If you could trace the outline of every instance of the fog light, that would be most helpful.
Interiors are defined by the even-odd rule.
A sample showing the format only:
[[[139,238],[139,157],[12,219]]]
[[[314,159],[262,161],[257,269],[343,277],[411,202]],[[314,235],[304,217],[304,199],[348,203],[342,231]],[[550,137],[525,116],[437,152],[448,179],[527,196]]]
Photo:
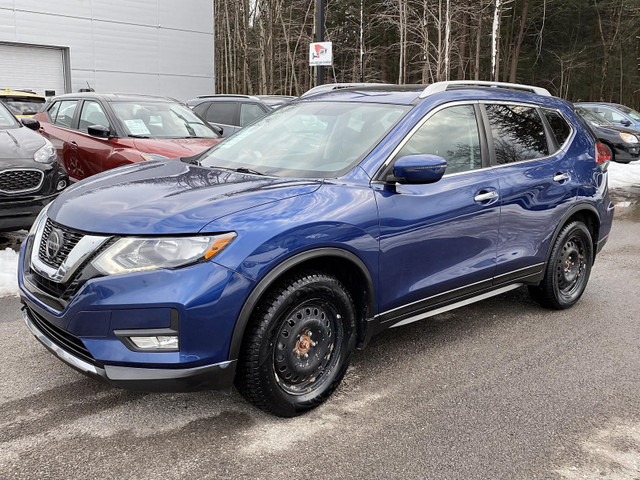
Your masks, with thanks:
[[[133,336],[128,339],[140,349],[152,349],[157,350],[161,349],[170,350],[177,350],[179,347],[178,336],[157,336],[139,337]]]
[[[60,191],[67,187],[68,183],[66,179],[61,179],[63,180],[58,181],[57,186],[57,190]]]

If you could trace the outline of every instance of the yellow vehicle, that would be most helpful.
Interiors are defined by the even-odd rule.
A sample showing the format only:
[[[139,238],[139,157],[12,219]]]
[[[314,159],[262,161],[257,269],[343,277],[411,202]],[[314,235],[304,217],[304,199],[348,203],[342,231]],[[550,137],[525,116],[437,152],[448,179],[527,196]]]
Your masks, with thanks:
[[[26,90],[12,90],[8,88],[0,91],[0,102],[6,105],[11,112],[18,118],[25,117],[31,117],[42,109],[46,101],[45,97],[39,95],[32,91]]]

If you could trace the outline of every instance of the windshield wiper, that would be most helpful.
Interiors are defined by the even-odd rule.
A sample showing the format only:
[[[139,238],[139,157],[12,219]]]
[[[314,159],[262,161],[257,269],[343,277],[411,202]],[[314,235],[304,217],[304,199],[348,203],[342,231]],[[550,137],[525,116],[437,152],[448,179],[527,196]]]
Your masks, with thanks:
[[[262,176],[265,176],[265,174],[256,170],[251,169],[246,167],[232,168],[212,165],[207,168],[216,169],[218,169],[232,171],[239,173],[250,174]]]
[[[129,137],[136,138],[141,138],[146,139],[151,138],[150,136],[146,135],[129,134]]]
[[[241,173],[257,175],[264,176],[265,174],[256,170],[251,169],[246,167],[240,167],[235,169],[236,172]]]

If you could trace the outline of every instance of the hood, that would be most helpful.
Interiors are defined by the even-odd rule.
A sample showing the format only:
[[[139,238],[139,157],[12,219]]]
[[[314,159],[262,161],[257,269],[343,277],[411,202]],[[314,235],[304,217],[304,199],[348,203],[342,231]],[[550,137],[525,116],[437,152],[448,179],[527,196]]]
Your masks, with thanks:
[[[619,132],[632,134],[640,137],[640,131],[625,127],[614,125],[607,125],[603,126],[598,124],[597,129],[603,130],[607,133],[614,135]]]
[[[40,135],[26,127],[19,127],[8,129],[0,129],[0,159],[32,159],[35,152],[45,144],[45,139]]]
[[[170,158],[189,157],[200,153],[223,140],[220,138],[192,138],[170,139],[141,139],[137,138],[133,140],[135,147],[139,152],[158,154]]]
[[[95,233],[137,235],[162,234],[195,234],[212,221],[235,212],[315,191],[321,185],[320,181],[255,176],[217,169],[211,169],[189,164],[176,160],[162,161],[149,161],[123,167],[100,174],[78,183],[63,192],[50,208],[48,215],[56,222],[76,229]]]

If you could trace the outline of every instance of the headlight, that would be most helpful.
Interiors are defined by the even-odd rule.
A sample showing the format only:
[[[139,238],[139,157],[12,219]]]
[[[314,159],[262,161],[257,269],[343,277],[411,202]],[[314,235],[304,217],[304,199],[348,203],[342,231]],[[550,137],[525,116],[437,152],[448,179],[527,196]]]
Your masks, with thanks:
[[[50,141],[45,139],[45,144],[38,150],[34,154],[34,160],[39,163],[52,163],[56,158],[56,148],[52,145]]]
[[[122,238],[108,248],[92,262],[93,266],[103,274],[110,275],[165,268],[175,268],[211,258],[222,250],[235,238],[236,234],[232,232],[218,235],[187,237],[139,238]]]
[[[625,143],[638,143],[638,137],[632,134],[621,132],[619,134],[622,139]]]

